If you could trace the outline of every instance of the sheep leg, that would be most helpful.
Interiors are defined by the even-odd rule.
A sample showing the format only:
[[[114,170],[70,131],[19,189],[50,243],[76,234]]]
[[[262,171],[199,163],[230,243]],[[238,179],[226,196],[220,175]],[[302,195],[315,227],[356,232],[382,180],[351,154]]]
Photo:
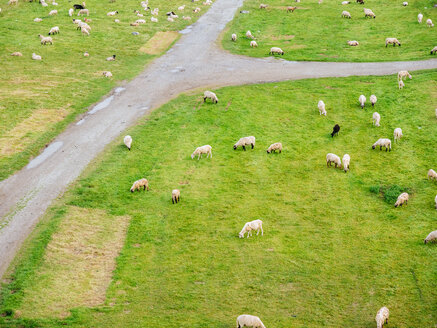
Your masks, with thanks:
[[[204,97],[204,102],[206,102],[207,97]]]
[[[380,146],[380,152],[382,150],[382,146]]]
[[[251,148],[253,149],[254,148],[254,144],[251,144]]]
[[[245,152],[246,150],[246,149],[244,145],[242,147]]]
[[[172,204],[174,204],[174,198],[172,196]]]

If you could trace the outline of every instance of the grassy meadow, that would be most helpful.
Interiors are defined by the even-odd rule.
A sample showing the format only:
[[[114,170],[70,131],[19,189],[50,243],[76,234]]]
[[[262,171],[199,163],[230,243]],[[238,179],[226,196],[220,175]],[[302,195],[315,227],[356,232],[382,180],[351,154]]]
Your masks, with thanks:
[[[118,84],[135,77],[156,55],[162,54],[175,39],[175,34],[161,34],[161,39],[154,42],[152,48],[148,49],[147,43],[157,32],[176,31],[195,21],[199,15],[192,12],[195,5],[186,0],[179,0],[170,3],[164,0],[154,0],[152,6],[160,8],[159,23],[150,22],[151,13],[144,11],[137,0],[109,1],[86,0],[92,32],[89,36],[83,36],[72,22],[72,18],[86,18],[68,15],[68,9],[73,6],[73,2],[58,0],[58,6],[53,6],[48,0],[49,6],[44,8],[36,1],[29,3],[20,0],[18,5],[8,6],[4,0],[1,5],[0,22],[0,55],[2,66],[0,73],[0,180],[5,178],[23,166],[69,123]],[[172,23],[167,21],[165,13],[170,10],[175,10],[181,4],[187,4],[183,14],[192,16],[192,21],[188,22],[181,18]],[[60,34],[53,35],[54,45],[41,46],[38,34],[48,35],[49,29],[54,26],[60,27]],[[137,19],[145,19],[146,23],[136,27],[129,25]],[[111,71],[113,75],[112,80],[102,77],[102,71]],[[43,61],[35,61],[31,59],[32,52],[41,55]],[[119,15],[107,17],[107,12],[119,10]],[[58,10],[58,15],[49,17],[48,13],[54,9]],[[17,51],[21,52],[23,57],[14,57],[9,55]],[[104,60],[116,53],[116,60],[111,62]],[[139,10],[145,17],[137,17],[133,10]],[[91,55],[87,59],[83,55],[85,50]],[[36,17],[42,18],[42,22],[33,22]],[[136,30],[140,35],[131,35]],[[117,18],[121,23],[113,22]]]
[[[425,179],[428,169],[436,165],[437,122],[434,111],[437,86],[437,71],[415,72],[403,90],[398,90],[395,76],[322,79],[216,89],[219,104],[203,103],[201,93],[182,95],[157,110],[127,131],[134,139],[131,152],[122,145],[122,135],[101,158],[95,160],[81,177],[48,212],[24,247],[3,283],[0,295],[0,327],[172,327],[177,328],[234,327],[236,317],[243,313],[258,315],[267,327],[376,327],[374,316],[381,306],[390,308],[389,327],[433,327],[437,322],[437,263],[437,245],[424,245],[423,240],[429,232],[436,229],[436,212],[434,205],[437,183]],[[328,152],[351,155],[350,172],[326,167],[325,157]],[[370,149],[379,137],[392,138],[395,127],[402,127],[404,137],[388,152]],[[263,219],[264,235],[239,240],[238,233],[246,221]],[[240,136],[256,136],[256,147],[245,151],[231,149]],[[191,159],[190,155],[196,147],[205,144],[212,145],[213,159]],[[358,98],[362,94],[379,96],[375,108],[360,109]],[[150,181],[150,191],[129,193],[133,181],[145,177]],[[394,200],[402,190],[411,194],[408,206],[394,208]],[[273,142],[283,142],[282,154],[266,154],[267,147]],[[113,271],[113,275],[105,290],[95,277]],[[181,203],[171,204],[171,189],[181,189]],[[381,114],[381,127],[371,126],[374,109]],[[317,105],[319,98],[326,103],[327,117],[319,115]],[[112,269],[110,255],[113,247],[121,250]],[[128,222],[125,241],[116,228]],[[339,135],[333,138],[329,135],[337,122],[341,127]],[[94,233],[106,236],[105,231],[119,237],[100,239]],[[90,290],[95,290],[95,299],[87,299]],[[98,306],[95,301],[104,298]]]
[[[340,0],[325,0],[319,5],[317,0],[303,0],[299,3],[282,0],[271,0],[262,2],[253,0],[246,0],[241,10],[248,10],[249,14],[238,13],[228,27],[227,31],[223,34],[222,46],[233,53],[256,57],[266,57],[273,46],[280,47],[286,54],[280,57],[289,60],[320,61],[356,61],[360,62],[377,61],[418,60],[431,58],[430,51],[436,45],[436,29],[426,27],[426,19],[431,18],[435,24],[437,20],[437,11],[433,6],[436,1],[428,0],[411,0],[406,7],[402,6],[402,1],[384,0],[365,0],[365,5],[360,5],[353,0],[347,5],[342,5]],[[397,37],[402,46],[385,48],[385,41],[386,37]],[[246,30],[250,30],[255,37],[258,44],[258,49],[249,47],[250,40],[245,37]],[[363,8],[370,8],[376,15],[375,19],[365,18]],[[343,10],[350,11],[351,19],[341,18],[341,14]],[[359,46],[351,47],[346,43],[351,40],[359,41]],[[298,6],[293,13],[286,13],[287,6]],[[418,23],[417,16],[421,12],[424,16],[422,24]],[[236,42],[231,41],[231,33],[236,33],[238,38]],[[267,9],[258,9],[261,2],[269,5]]]

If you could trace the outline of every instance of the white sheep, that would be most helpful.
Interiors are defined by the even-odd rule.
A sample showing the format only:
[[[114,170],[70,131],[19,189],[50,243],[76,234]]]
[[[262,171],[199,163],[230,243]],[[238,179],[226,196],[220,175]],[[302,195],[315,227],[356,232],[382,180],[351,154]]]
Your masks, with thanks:
[[[437,53],[437,46],[435,46],[430,52],[431,56],[432,55]]]
[[[171,17],[167,17],[167,20],[170,22],[174,22],[174,19]]]
[[[158,16],[159,12],[159,8],[156,8],[151,11],[151,15],[156,16]]]
[[[34,54],[36,53],[32,53],[32,59],[35,60],[42,60],[42,57],[39,55]]]
[[[434,25],[431,19],[427,19],[426,23],[427,25],[427,27],[434,27]]]
[[[325,104],[321,99],[318,103],[319,114],[321,115],[325,115],[326,116],[327,114],[325,106]]]
[[[273,144],[272,144],[268,147],[267,152],[267,153],[271,153],[276,151],[277,150],[280,154],[282,151],[282,143],[275,143]]]
[[[405,192],[399,195],[395,204],[395,207],[398,207],[404,205],[402,204],[407,204],[407,203],[409,199],[409,194]]]
[[[249,238],[249,236],[252,236],[252,231],[255,230],[257,231],[257,236],[261,230],[261,234],[263,237],[263,230],[262,226],[263,222],[260,220],[255,220],[250,222],[245,223],[244,227],[242,229],[239,234],[239,238],[244,238],[245,233],[247,232],[247,238]]]
[[[172,191],[172,204],[177,203],[180,201],[180,190],[176,189],[175,189],[173,190]]]
[[[204,102],[206,102],[206,99],[212,99],[210,100],[214,103],[218,103],[218,99],[215,93],[214,93],[210,91],[205,91],[204,94]]]
[[[117,12],[119,11],[110,11],[112,12],[108,12],[107,15],[108,16],[114,16],[119,13]]]
[[[115,61],[116,55],[112,55],[112,56],[106,58],[106,61]]]
[[[402,79],[408,77],[409,79],[413,79],[412,78],[411,74],[407,71],[399,71],[397,77],[398,77],[398,81],[400,80],[404,80]]]
[[[351,14],[347,11],[343,11],[341,15],[341,17],[348,18],[350,19],[351,18]]]
[[[84,26],[81,26],[81,31],[83,35],[85,35],[89,36],[90,34],[89,29]]]
[[[254,37],[249,29],[246,33],[246,37],[250,39],[254,39]]]
[[[437,239],[437,230],[430,232],[426,238],[424,240],[424,244],[425,244],[436,241]],[[436,197],[436,209],[437,207],[437,195]]]
[[[181,5],[183,6],[179,6],[178,9],[179,11],[183,11],[184,10],[186,5]]]
[[[109,71],[103,71],[102,74],[103,76],[108,78],[112,77],[112,73]]]
[[[115,24],[116,23],[120,23],[120,20],[118,19],[114,19]]]
[[[231,40],[235,42],[237,40],[237,36],[234,32],[231,36]]]
[[[380,138],[372,145],[372,149],[374,149],[378,146],[380,146],[380,150],[382,150],[382,147],[386,147],[386,153],[388,149],[388,151],[391,151],[391,140],[386,138]]]
[[[207,159],[208,157],[212,158],[212,147],[209,145],[206,145],[196,148],[194,152],[192,153],[191,157],[193,160],[195,156],[198,155],[198,161],[202,156],[202,154],[207,154]]]
[[[12,5],[13,4],[17,5],[18,4],[18,0],[9,0],[8,3],[8,5]]]
[[[68,13],[71,18],[74,12],[74,9],[72,8],[70,8],[68,12]]]
[[[143,24],[147,22],[143,19],[139,19],[137,20],[136,21],[137,24]]]
[[[54,26],[56,27],[52,27],[49,32],[48,34],[50,35],[59,34],[60,32],[60,30],[58,26]]]
[[[277,54],[284,55],[284,52],[281,48],[277,47],[271,47],[270,50],[269,55]]]
[[[249,327],[258,328],[265,328],[264,324],[261,321],[259,317],[251,315],[246,315],[244,314],[237,317],[237,328]]]
[[[58,11],[56,10],[52,10],[49,12],[49,16],[53,16],[58,14]]]
[[[84,57],[89,57],[89,53],[88,52],[84,52]]]
[[[403,2],[403,6],[408,6],[408,2]]]
[[[154,17],[151,17],[151,22],[156,22],[154,23],[158,22],[158,19]]]
[[[132,137],[130,135],[126,135],[123,140],[124,142],[124,143],[129,150],[131,150],[132,141]]]
[[[145,188],[143,189],[149,191],[149,184],[147,179],[143,178],[143,179],[138,180],[134,182],[130,190],[132,193],[136,190],[140,191],[142,186],[143,187]]]
[[[359,98],[359,102],[361,106],[362,109],[364,109],[366,101],[366,97],[364,95],[360,95]]]
[[[89,9],[83,9],[79,10],[77,17],[78,16],[85,15],[85,13],[88,17],[89,15]]]
[[[35,17],[34,22],[40,22],[43,20],[40,18],[36,18]]]
[[[374,126],[379,127],[380,125],[380,118],[381,118],[379,113],[375,112],[373,114],[373,125],[376,125]]]
[[[269,6],[267,4],[260,4],[259,9],[265,9]]]
[[[394,131],[394,139],[396,142],[402,138],[403,136],[402,129],[400,128],[395,128]]]
[[[423,18],[423,14],[419,13],[417,19],[418,17],[418,22],[421,23],[422,23]]]
[[[430,179],[432,180],[436,180],[437,182],[437,173],[432,169],[431,168],[428,172],[427,176],[428,180]]]
[[[374,106],[377,101],[377,97],[375,95],[371,95],[370,97],[370,101],[373,108]]]
[[[196,7],[193,11],[194,13],[198,13],[202,10],[201,9],[197,7],[197,9]]]
[[[376,18],[376,17],[372,10],[370,9],[364,8],[365,17],[371,17]]]
[[[399,89],[402,89],[405,85],[405,83],[401,80],[398,81]]]
[[[342,3],[340,4],[345,5],[350,4],[350,1],[342,1]]]
[[[359,42],[355,40],[350,40],[352,41],[348,41],[347,44],[350,46],[358,46],[359,44]]]
[[[335,168],[339,167],[340,169],[341,167],[341,162],[340,157],[332,153],[328,153],[326,156],[326,162],[328,167],[333,165],[331,164],[333,163],[335,164]]]
[[[41,44],[44,45],[49,44],[53,44],[53,39],[50,37],[44,37],[44,36],[40,34],[37,36],[39,36],[41,40]]]
[[[183,20],[191,20],[191,17],[189,16],[183,16]]]
[[[252,150],[253,149],[255,145],[255,137],[253,136],[248,136],[250,137],[245,137],[241,138],[233,145],[233,149],[235,150],[239,147],[241,146],[245,152],[246,150],[246,146],[251,145]]]
[[[57,6],[58,6],[58,3],[57,3],[53,1],[52,4],[52,5]]]
[[[16,56],[21,57],[23,56],[21,52],[14,52],[10,55],[12,56]]]
[[[42,1],[41,0],[41,4],[43,7],[47,7],[48,5],[48,4]]]
[[[377,313],[376,317],[375,318],[377,324],[377,328],[383,328],[383,325],[388,323],[389,313],[389,311],[387,307],[382,307]]]
[[[349,169],[350,165],[350,156],[349,154],[345,154],[343,157],[342,161],[343,163],[343,168],[346,173]]]
[[[250,47],[258,47],[258,45],[256,41],[252,40],[250,43]]]
[[[401,46],[401,44],[398,40],[397,38],[386,38],[385,43],[385,44],[387,48],[388,44],[393,44],[393,46],[396,46],[396,44],[400,46]]]

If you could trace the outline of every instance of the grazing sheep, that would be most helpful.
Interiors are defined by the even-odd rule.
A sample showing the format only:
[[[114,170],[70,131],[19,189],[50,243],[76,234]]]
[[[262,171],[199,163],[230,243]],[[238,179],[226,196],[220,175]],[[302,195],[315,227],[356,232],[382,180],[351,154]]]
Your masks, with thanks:
[[[249,327],[258,328],[265,328],[264,324],[261,321],[259,317],[251,315],[246,315],[244,314],[237,317],[237,328]]]
[[[252,40],[250,43],[250,47],[258,47],[258,45],[256,41]]]
[[[278,47],[274,47],[270,48],[270,50],[269,55],[280,54],[280,55],[284,55],[284,51],[280,48]]]
[[[144,24],[147,22],[143,19],[139,19],[135,21],[135,23],[140,24]]]
[[[333,132],[331,134],[332,138],[334,135],[338,135],[338,134],[340,130],[340,126],[338,124],[334,124],[336,125],[333,127]]]
[[[68,13],[71,18],[74,12],[74,9],[72,8],[70,8],[68,12]]]
[[[260,220],[256,220],[249,222],[245,223],[244,227],[242,229],[239,234],[239,238],[244,238],[245,233],[247,232],[247,238],[249,238],[249,236],[252,236],[252,230],[256,230],[257,232],[257,236],[259,233],[259,231],[261,231],[261,235],[263,235],[262,221]],[[245,325],[243,325],[240,327],[244,327]],[[247,327],[248,326],[247,324],[246,325]]]
[[[372,145],[372,149],[374,149],[378,146],[380,146],[380,150],[382,150],[382,147],[386,147],[386,153],[388,149],[388,151],[391,151],[391,140],[386,138],[380,138]]]
[[[364,95],[360,95],[359,99],[359,103],[360,103],[362,109],[364,109],[366,101],[366,97]]]
[[[42,57],[39,55],[34,54],[36,53],[32,53],[32,59],[35,60],[42,60]]]
[[[377,101],[377,97],[375,95],[371,95],[370,97],[370,101],[373,108],[374,106]]]
[[[437,239],[437,230],[430,232],[426,238],[424,240],[424,244],[425,244],[436,241]],[[436,197],[436,210],[437,208],[437,195]]]
[[[130,190],[132,193],[137,190],[140,191],[142,186],[143,187],[145,188],[142,190],[146,190],[149,191],[149,187],[148,180],[144,178],[136,181],[135,181],[130,189]]]
[[[114,16],[119,13],[117,12],[119,11],[110,11],[112,12],[108,12],[107,15],[108,16]]]
[[[172,17],[168,17],[167,20],[170,22],[174,22],[174,19]]]
[[[116,23],[120,23],[120,20],[118,19],[114,19],[115,24]]]
[[[343,168],[346,173],[349,169],[350,165],[350,156],[349,154],[345,154],[343,157],[342,161],[343,163]]]
[[[382,307],[377,313],[376,317],[375,318],[377,324],[377,328],[383,328],[384,323],[388,324],[389,312],[389,311],[387,307]]]
[[[18,0],[9,0],[8,3],[8,5],[12,5],[13,4],[17,5],[18,4]]]
[[[365,18],[367,17],[371,17],[376,18],[376,17],[372,10],[370,9],[364,8]]]
[[[385,43],[385,44],[387,48],[388,44],[393,44],[394,48],[395,47],[397,43],[400,47],[401,45],[397,38],[386,38]]]
[[[106,60],[107,61],[115,61],[116,55],[112,55],[111,57],[107,57]]]
[[[184,10],[186,5],[181,5],[183,6],[179,6],[178,9],[179,11],[183,11]]]
[[[82,34],[85,35],[89,36],[90,34],[89,29],[84,26],[82,26],[81,29]]]
[[[398,82],[399,80],[403,80],[403,78],[409,77],[407,78],[412,79],[411,73],[410,75],[408,71],[399,71],[398,74]]]
[[[102,74],[103,76],[108,78],[112,77],[112,73],[109,71],[103,71]]]
[[[151,17],[151,22],[156,22],[154,23],[158,22],[158,19],[154,17]]]
[[[355,40],[352,40],[347,42],[349,46],[358,46],[359,44],[359,42]]]
[[[427,27],[434,27],[434,25],[431,19],[427,19],[426,23],[427,25]]]
[[[40,18],[36,18],[35,17],[34,22],[40,22],[43,20]]]
[[[56,10],[52,10],[49,12],[49,16],[53,16],[58,14],[58,11]]]
[[[259,9],[265,9],[269,6],[267,4],[260,4]]]
[[[364,4],[364,0],[356,0],[356,2],[360,4]]]
[[[54,2],[52,2],[52,5],[57,6],[58,6],[58,3]]]
[[[86,6],[85,2],[82,2],[82,4],[74,4],[73,6],[74,10],[81,9],[85,9],[86,7]]]
[[[325,104],[321,99],[318,103],[319,114],[321,115],[325,115],[326,117],[327,113],[325,108]]]
[[[293,6],[288,6],[286,10],[287,10],[287,13],[291,11],[293,14],[294,12],[297,8],[298,7]]]
[[[41,44],[44,45],[49,44],[53,44],[53,39],[50,37],[44,37],[44,36],[40,34],[37,36],[39,36],[41,40]]]
[[[398,207],[404,205],[402,204],[407,204],[407,203],[409,199],[409,194],[405,192],[399,195],[395,204],[395,207]]]
[[[394,139],[396,142],[402,138],[403,137],[402,130],[401,128],[398,128],[394,129]]]
[[[343,11],[341,15],[341,17],[348,18],[350,19],[351,18],[351,14],[347,11]]]
[[[124,142],[124,143],[128,149],[129,150],[131,150],[132,141],[132,137],[130,135],[126,135],[123,140]]]
[[[157,16],[159,13],[159,8],[156,8],[152,10],[151,13],[153,16]]]
[[[246,146],[251,145],[252,150],[253,149],[255,145],[255,138],[254,136],[250,136],[248,137],[243,137],[238,140],[233,146],[234,151],[235,150],[240,146],[242,147],[245,152],[246,150]]]
[[[399,82],[398,80],[399,89],[402,89],[405,85],[403,81],[401,79]]]
[[[268,147],[267,152],[268,153],[276,152],[276,149],[280,154],[282,151],[282,143],[276,143],[272,144]]]
[[[207,154],[207,158],[210,156],[212,159],[212,147],[209,145],[206,145],[196,148],[194,152],[192,153],[191,157],[193,160],[195,156],[198,155],[198,161],[202,156],[202,154]]]
[[[180,201],[180,191],[177,189],[173,190],[172,191],[172,204],[177,203]]]
[[[403,2],[403,6],[408,6],[408,2]]]
[[[50,35],[59,34],[60,32],[60,30],[58,26],[54,26],[56,27],[52,27],[49,32],[48,34]]]
[[[380,118],[381,118],[379,113],[375,112],[374,112],[372,117],[373,119],[373,125],[377,126],[375,127],[380,127]]]
[[[13,56],[19,56],[19,57],[23,56],[21,52],[14,52],[10,55]]]
[[[81,9],[78,13],[77,17],[78,16],[85,15],[85,13],[88,17],[89,15],[89,9]]]
[[[437,173],[432,169],[431,168],[428,172],[427,177],[429,181],[429,179],[433,180],[433,179],[437,181]]]
[[[198,13],[202,10],[201,9],[197,7],[197,8],[193,10],[194,13]]]
[[[237,36],[234,32],[231,36],[231,40],[235,42],[237,40]]]
[[[214,103],[218,103],[218,99],[215,93],[214,93],[210,91],[205,91],[204,94],[204,102],[206,102],[206,99],[212,99],[210,100]]]
[[[423,14],[419,13],[417,19],[418,17],[418,22],[421,23],[422,23],[423,18]]]
[[[47,7],[49,5],[43,1],[41,1],[41,5],[44,7]]]
[[[340,157],[332,153],[328,153],[326,156],[326,159],[327,167],[332,166],[331,162],[335,164],[335,168],[339,167],[340,169],[341,167],[341,162]]]
[[[246,37],[250,39],[254,39],[254,37],[249,29],[246,33]]]
[[[437,50],[437,46],[436,46],[431,50],[430,54],[432,55],[436,54]]]
[[[342,3],[340,4],[345,5],[350,4],[350,1],[342,1]]]

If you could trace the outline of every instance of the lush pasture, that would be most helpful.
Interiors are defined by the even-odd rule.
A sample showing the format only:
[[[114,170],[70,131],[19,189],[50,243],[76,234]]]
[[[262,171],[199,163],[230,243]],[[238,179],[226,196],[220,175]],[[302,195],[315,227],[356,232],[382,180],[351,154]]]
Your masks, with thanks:
[[[187,25],[187,21],[180,19],[173,23],[167,22],[165,13],[170,10],[175,10],[181,4],[187,4],[184,15],[190,15],[194,21],[201,14],[193,14],[191,9],[196,5],[186,0],[170,2],[163,0],[154,0],[152,6],[160,8],[159,23],[150,23],[150,12],[146,13],[142,9],[138,0],[128,0],[115,2],[90,0],[86,2],[90,15],[92,32],[89,37],[83,36],[72,22],[73,17],[68,17],[68,10],[74,3],[63,0],[58,0],[59,6],[52,6],[50,0],[48,7],[44,8],[36,1],[31,3],[20,0],[18,6],[7,6],[4,0],[1,5],[0,22],[0,54],[2,65],[0,72],[0,180],[21,167],[80,113],[85,111],[87,107],[98,100],[120,81],[132,78],[154,57],[139,50],[158,31],[178,30]],[[54,45],[41,46],[38,34],[47,35],[52,26],[59,26],[61,34],[53,36]],[[137,27],[128,26],[139,18],[144,18],[147,22]],[[113,79],[106,79],[101,75],[104,70],[112,71]],[[30,58],[33,52],[42,56],[43,61],[35,61]],[[118,10],[119,14],[114,17],[106,17],[107,11]],[[104,59],[115,54],[117,57],[115,62],[108,62]],[[146,17],[136,17],[133,10],[140,10]],[[13,57],[9,55],[16,51],[22,52],[23,57]],[[57,16],[48,16],[49,11],[55,9],[59,12]],[[44,20],[38,23],[32,20],[38,16]],[[90,53],[89,59],[82,56],[85,51]],[[117,25],[114,21],[115,17],[121,21]],[[134,31],[140,32],[137,36],[130,34]]]
[[[325,0],[319,5],[317,0],[303,0],[299,3],[282,0],[267,0],[263,2],[270,6],[265,10],[259,10],[260,1],[246,0],[242,10],[249,10],[249,14],[237,14],[234,20],[229,24],[229,28],[225,34],[222,43],[224,48],[232,52],[257,57],[263,57],[268,56],[269,49],[274,46],[281,47],[285,52],[284,59],[291,60],[338,61],[382,61],[427,59],[431,57],[430,51],[436,44],[436,28],[427,28],[425,22],[427,18],[431,18],[435,24],[437,20],[436,9],[432,7],[435,2],[431,0],[412,0],[407,7],[402,6],[402,1],[384,0],[365,0],[365,4],[361,5],[352,0],[349,5],[341,5],[342,0]],[[397,37],[403,46],[385,48],[385,40],[388,37]],[[255,37],[259,47],[254,49],[249,47],[250,42],[245,36],[246,30],[250,30]],[[371,8],[376,15],[376,19],[365,18],[363,8]],[[341,18],[342,10],[350,11],[352,19]],[[355,48],[346,44],[350,40],[356,40],[361,44]],[[297,6],[297,10],[292,13],[286,13],[286,6]],[[420,12],[425,16],[421,25],[417,21],[417,16]],[[236,33],[238,37],[237,42],[231,42],[231,33]]]
[[[426,179],[427,170],[436,165],[437,121],[434,113],[437,82],[436,71],[416,73],[403,90],[398,91],[395,76],[323,79],[217,89],[219,104],[201,103],[201,95],[182,95],[154,112],[128,132],[135,140],[129,152],[118,139],[103,157],[95,161],[79,180],[48,213],[16,261],[16,268],[3,286],[0,303],[0,323],[10,327],[223,327],[234,327],[237,314],[248,313],[259,315],[267,327],[374,327],[375,312],[384,305],[391,309],[389,327],[432,327],[436,322],[436,245],[423,245],[423,237],[436,228],[434,202],[437,184]],[[65,286],[52,287],[51,280],[62,281],[59,272],[45,256],[54,250],[50,243],[53,235],[66,230],[74,221],[65,218],[72,207],[105,212],[111,217],[131,217],[124,246],[119,257],[112,281],[106,293],[107,299],[101,306],[73,308],[71,317],[57,319],[48,304],[57,295],[62,300],[61,290],[80,286],[81,282],[64,279]],[[370,149],[379,137],[391,137],[396,126],[403,128],[404,138],[389,152]],[[351,155],[351,168],[349,172],[326,167],[325,158],[327,152]],[[245,222],[254,219],[264,220],[264,235],[242,240],[237,237]],[[381,115],[381,128],[372,127],[372,107],[360,108],[357,97],[363,92],[368,98],[373,92],[379,99],[375,108]],[[255,150],[233,150],[232,146],[241,136],[254,135],[257,139]],[[191,160],[190,155],[195,147],[209,143],[213,150],[213,159]],[[410,191],[411,197],[408,206],[396,209],[390,194],[393,190]],[[150,191],[129,193],[132,182],[144,176],[150,180]],[[283,154],[267,154],[265,150],[272,142],[283,142]],[[181,190],[181,203],[172,206],[170,193],[175,187]],[[316,104],[322,98],[327,106],[328,117],[319,116]],[[341,125],[339,136],[331,139],[330,133],[335,122]],[[99,224],[97,215],[91,225]],[[85,284],[82,292],[90,292]]]

